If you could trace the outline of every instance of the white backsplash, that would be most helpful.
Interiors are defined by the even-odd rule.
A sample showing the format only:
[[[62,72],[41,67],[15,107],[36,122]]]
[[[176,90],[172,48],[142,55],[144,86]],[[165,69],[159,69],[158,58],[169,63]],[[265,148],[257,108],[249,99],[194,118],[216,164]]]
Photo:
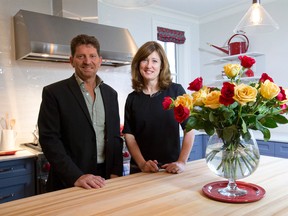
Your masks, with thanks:
[[[33,137],[32,132],[34,131],[38,116],[39,108],[41,101],[41,95],[43,87],[54,82],[70,77],[74,71],[74,70],[70,64],[62,63],[49,63],[39,62],[17,61],[11,60],[12,63],[5,66],[0,66],[0,117],[5,117],[6,113],[8,113],[10,118],[15,118],[16,120],[15,130],[17,131],[17,135],[16,144],[33,141]],[[119,110],[121,121],[123,123],[125,101],[128,94],[131,90],[130,66],[116,67],[110,67],[102,66],[98,74],[104,81],[106,83],[110,85],[118,92],[119,106]],[[3,62],[3,56],[0,56],[0,58]]]

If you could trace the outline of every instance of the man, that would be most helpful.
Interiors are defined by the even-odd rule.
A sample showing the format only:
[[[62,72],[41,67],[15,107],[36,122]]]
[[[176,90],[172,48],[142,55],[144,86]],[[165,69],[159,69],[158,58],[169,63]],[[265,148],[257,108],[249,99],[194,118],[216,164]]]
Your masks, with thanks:
[[[42,99],[38,120],[39,132],[39,140],[43,151],[51,166],[49,173],[47,184],[47,191],[52,191],[75,186],[82,187],[87,189],[94,188],[102,188],[105,184],[105,179],[116,177],[122,175],[123,165],[122,148],[123,144],[120,135],[120,123],[117,92],[109,86],[103,83],[100,77],[96,74],[102,62],[102,58],[100,55],[100,45],[98,41],[95,37],[86,35],[79,35],[71,40],[71,53],[70,62],[76,72],[69,78],[47,86],[43,88]]]

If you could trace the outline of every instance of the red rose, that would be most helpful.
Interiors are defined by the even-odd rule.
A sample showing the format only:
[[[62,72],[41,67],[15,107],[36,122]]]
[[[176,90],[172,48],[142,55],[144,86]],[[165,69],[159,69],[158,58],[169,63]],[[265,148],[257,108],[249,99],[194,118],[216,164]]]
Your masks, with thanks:
[[[235,88],[234,84],[232,84],[228,82],[224,82],[223,85],[223,86],[221,90],[221,94],[219,100],[220,103],[226,106],[230,105],[230,104],[234,103],[235,100],[233,99],[234,93],[234,86]]]
[[[174,108],[174,115],[177,122],[182,123],[183,121],[189,117],[190,111],[189,109],[185,107],[180,104],[180,105]]]
[[[252,58],[248,56],[239,56],[238,58],[241,62],[241,66],[245,68],[251,68],[255,62],[255,59]]]
[[[197,78],[189,84],[188,90],[194,91],[198,91],[202,88],[203,84],[203,78],[201,77],[199,77]]]
[[[279,93],[276,97],[276,99],[280,101],[286,100],[287,98],[285,92],[285,90],[280,86],[279,85],[280,91]]]
[[[172,101],[171,97],[167,96],[168,97],[164,97],[164,99],[162,103],[163,108],[164,110],[168,110],[172,107],[170,107],[172,103]]]
[[[285,114],[287,111],[287,104],[282,104],[281,106],[280,104],[281,111],[282,109],[281,114]]]
[[[270,76],[269,77],[267,73],[263,73],[259,81],[263,83],[268,79],[270,82],[274,82],[272,78]]]
[[[250,69],[249,69],[245,71],[245,75],[248,77],[253,77],[254,76],[254,72]]]

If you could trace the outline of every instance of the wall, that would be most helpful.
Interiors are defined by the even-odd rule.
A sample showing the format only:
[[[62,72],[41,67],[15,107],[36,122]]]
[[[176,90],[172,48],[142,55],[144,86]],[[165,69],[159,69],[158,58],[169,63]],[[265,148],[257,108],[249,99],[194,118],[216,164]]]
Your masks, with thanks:
[[[288,88],[288,75],[285,64],[287,60],[286,54],[288,49],[288,45],[287,41],[288,35],[288,28],[286,20],[288,19],[287,9],[288,7],[288,1],[284,0],[280,0],[270,1],[266,4],[264,0],[262,5],[266,10],[280,26],[280,30],[259,35],[249,35],[250,45],[249,52],[260,52],[266,55],[260,59],[256,58],[256,63],[261,65],[256,67],[257,71],[256,75],[259,76],[264,72],[268,73],[278,85]],[[218,58],[222,56],[227,56],[226,54],[216,49],[211,47],[206,44],[208,42],[222,47],[233,34],[233,30],[236,26],[244,14],[248,9],[249,5],[245,10],[232,14],[223,17],[215,20],[200,24],[200,41],[199,45],[201,74],[206,83],[206,84],[213,83],[213,80],[220,79],[223,63],[219,64],[212,63],[212,59]],[[287,133],[288,125],[283,125],[279,127],[271,130],[272,134],[271,140],[287,141],[287,137],[285,134]],[[263,136],[257,132],[256,133],[257,138],[261,138]]]
[[[1,5],[0,12],[0,117],[5,116],[6,111],[12,117],[17,119],[16,128],[18,134],[17,143],[29,142],[33,140],[32,132],[34,131],[38,115],[42,89],[46,85],[71,76],[73,72],[72,67],[68,64],[15,61],[14,52],[14,42],[12,17],[21,9],[51,14],[51,0],[0,0]],[[182,74],[181,83],[184,87],[193,79],[201,75],[207,83],[220,75],[222,69],[220,65],[211,64],[211,60],[224,54],[206,45],[207,41],[221,46],[233,33],[232,31],[241,18],[248,7],[242,10],[238,8],[235,13],[230,11],[229,16],[224,13],[220,16],[210,17],[209,21],[198,24],[197,20],[186,15],[156,10],[152,8],[128,10],[110,7],[99,3],[98,7],[99,23],[128,28],[135,40],[138,46],[149,40],[155,40],[155,23],[168,23],[172,26],[177,26],[186,30],[187,42],[183,57],[180,61]],[[285,10],[288,6],[288,0],[275,0],[263,5],[272,16],[280,24],[280,31],[256,36],[249,36],[251,44],[250,50],[265,53],[265,68],[278,84],[288,88],[287,80],[288,76],[285,72],[286,52],[288,48],[288,44],[285,40],[288,35],[288,27],[285,23],[288,17]],[[123,123],[124,106],[127,95],[131,90],[130,71],[129,65],[121,68],[102,67],[99,73],[103,80],[115,88],[119,93],[120,116]],[[286,126],[272,130],[272,140],[285,139]]]
[[[0,0],[2,7],[0,7],[0,113],[0,117],[4,117],[7,112],[11,118],[15,118],[17,122],[15,128],[18,133],[16,143],[30,142],[34,139],[32,133],[35,129],[41,100],[42,87],[56,81],[70,77],[73,73],[73,69],[69,64],[49,63],[26,61],[16,61],[14,55],[13,16],[21,9],[48,14],[52,14],[52,0]],[[165,21],[176,26],[184,26],[189,32],[187,32],[187,46],[184,58],[180,60],[188,63],[182,64],[183,70],[182,82],[186,85],[192,78],[192,72],[196,78],[199,74],[199,56],[197,50],[199,39],[199,33],[198,26],[195,22],[187,21],[186,17],[175,16],[175,14],[163,13],[159,17],[159,11],[146,10],[128,10],[110,7],[106,5],[98,4],[99,23],[128,28],[135,40],[138,46],[149,40],[154,40],[152,25],[154,21]],[[129,92],[131,92],[130,67],[126,66],[117,68],[109,67],[101,67],[99,74],[104,81],[118,91],[121,122],[123,122],[125,100]],[[94,5],[87,4],[87,10]],[[90,17],[92,14],[87,11]],[[190,32],[193,31],[193,36]]]

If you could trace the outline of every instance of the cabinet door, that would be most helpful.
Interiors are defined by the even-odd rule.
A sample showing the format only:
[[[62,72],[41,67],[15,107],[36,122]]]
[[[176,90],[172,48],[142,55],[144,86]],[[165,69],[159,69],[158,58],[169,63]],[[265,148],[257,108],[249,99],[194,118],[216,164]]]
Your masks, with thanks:
[[[287,158],[288,158],[288,143],[274,142],[275,154],[276,157]]]
[[[30,196],[35,195],[35,182],[33,177],[29,174],[30,175],[25,175],[16,177],[1,179],[0,180],[0,203],[2,203],[22,198]]]
[[[200,159],[202,158],[202,135],[196,135],[195,138],[193,146],[189,156],[189,161]]]
[[[261,155],[272,156],[274,156],[274,151],[275,153],[274,147],[275,147],[273,143],[271,142],[266,142],[262,140],[257,140],[257,142],[259,149]]]

